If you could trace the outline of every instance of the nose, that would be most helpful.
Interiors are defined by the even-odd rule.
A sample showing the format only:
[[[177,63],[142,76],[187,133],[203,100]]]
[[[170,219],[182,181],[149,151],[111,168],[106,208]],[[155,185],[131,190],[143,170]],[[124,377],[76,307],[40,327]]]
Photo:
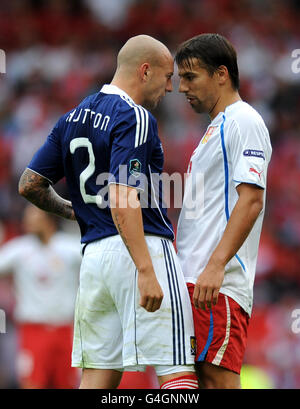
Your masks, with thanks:
[[[179,92],[184,93],[185,93],[189,90],[188,89],[186,82],[181,78],[180,80],[179,87]]]
[[[168,79],[166,86],[166,92],[171,92],[173,91],[173,87],[172,80],[170,79]]]

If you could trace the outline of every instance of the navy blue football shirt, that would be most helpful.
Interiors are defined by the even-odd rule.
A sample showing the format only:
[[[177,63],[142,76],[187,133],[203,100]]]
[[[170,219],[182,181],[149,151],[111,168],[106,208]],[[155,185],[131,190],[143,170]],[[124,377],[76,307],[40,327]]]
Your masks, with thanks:
[[[124,91],[115,86],[105,84],[99,92],[86,98],[74,109],[62,116],[55,126],[44,144],[33,157],[28,167],[50,181],[53,185],[65,176],[72,204],[81,232],[81,242],[85,243],[118,234],[112,218],[108,200],[108,184],[113,183],[123,184],[134,187],[138,190],[142,211],[144,229],[145,233],[162,236],[174,240],[174,235],[172,225],[167,216],[167,212],[162,199],[162,185],[160,177],[162,173],[164,160],[162,146],[159,138],[156,120],[148,111],[141,106],[136,104]]]

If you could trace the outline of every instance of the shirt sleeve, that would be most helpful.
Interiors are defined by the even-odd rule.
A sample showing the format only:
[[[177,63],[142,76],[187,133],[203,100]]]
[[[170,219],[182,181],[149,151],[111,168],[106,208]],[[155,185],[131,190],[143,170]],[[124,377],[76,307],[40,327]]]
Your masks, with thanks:
[[[254,184],[264,189],[266,188],[267,167],[271,156],[271,149],[268,131],[263,122],[255,118],[248,118],[247,121],[233,122],[230,126],[230,130],[229,151],[231,155],[230,159],[232,162],[233,173],[232,177],[237,187],[241,183]]]
[[[60,135],[60,120],[59,120],[47,138],[45,142],[34,155],[31,161],[28,166],[28,168],[39,174],[49,180],[50,184],[54,184],[64,177],[64,169],[63,164],[61,144]]]
[[[146,175],[152,147],[151,136],[151,130],[153,126],[152,119],[146,109],[136,105],[122,107],[116,119],[114,128],[110,162],[110,171],[109,184],[113,183],[126,185],[138,189],[136,190],[144,191],[147,178]]]

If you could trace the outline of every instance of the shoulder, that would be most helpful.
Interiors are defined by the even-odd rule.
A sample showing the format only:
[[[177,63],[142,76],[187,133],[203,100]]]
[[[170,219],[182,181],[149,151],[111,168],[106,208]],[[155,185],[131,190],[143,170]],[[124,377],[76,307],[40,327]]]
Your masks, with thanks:
[[[142,106],[135,103],[130,99],[125,97],[126,96],[118,96],[119,98],[119,102],[118,111],[119,115],[118,117],[120,120],[127,117],[129,118],[134,122],[140,124],[146,124],[153,121],[157,122],[156,121],[152,114],[145,108]]]
[[[225,118],[225,127],[229,140],[234,143],[238,142],[243,143],[247,141],[261,143],[265,145],[266,149],[271,150],[271,144],[268,130],[262,117],[252,106],[245,102],[241,101],[237,104],[234,104],[226,108],[224,116]]]
[[[249,104],[241,100],[236,106],[232,106],[228,107],[225,111],[225,117],[228,123],[232,128],[236,128],[241,131],[257,128],[268,133],[267,128],[263,119],[261,115]]]
[[[34,236],[27,234],[25,235],[16,237],[6,242],[0,246],[0,251],[7,251],[22,252],[27,253],[27,252],[29,248],[31,249],[35,247],[36,245],[36,241]]]
[[[153,115],[146,109],[140,105],[136,104],[131,100],[127,99],[126,97],[120,96],[120,103],[117,115],[115,121],[115,130],[118,132],[127,134],[129,132],[134,135],[134,141],[135,147],[137,147],[148,141],[152,140],[153,135],[157,134],[157,126],[156,121]]]
[[[243,146],[247,144],[250,149],[255,147],[264,150],[266,156],[270,157],[272,149],[269,133],[264,121],[262,117],[252,106],[245,102],[240,102],[236,107],[232,107],[226,112],[225,110],[225,123],[227,127],[227,133],[229,137],[228,143],[232,145],[232,149],[237,149],[238,145]]]

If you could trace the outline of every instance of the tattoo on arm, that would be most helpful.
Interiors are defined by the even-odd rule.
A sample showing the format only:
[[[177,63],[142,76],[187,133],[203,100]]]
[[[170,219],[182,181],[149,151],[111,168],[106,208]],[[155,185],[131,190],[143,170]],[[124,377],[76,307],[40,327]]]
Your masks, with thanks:
[[[116,227],[127,249],[131,257],[132,257],[131,250],[127,241],[126,238],[123,233],[121,224],[118,217],[118,214],[115,213],[113,216],[113,219]]]
[[[19,184],[19,193],[23,196],[29,201],[41,209],[67,219],[76,220],[73,208],[71,202],[59,196],[52,187],[47,179],[36,173],[27,168],[23,173],[20,179]]]

